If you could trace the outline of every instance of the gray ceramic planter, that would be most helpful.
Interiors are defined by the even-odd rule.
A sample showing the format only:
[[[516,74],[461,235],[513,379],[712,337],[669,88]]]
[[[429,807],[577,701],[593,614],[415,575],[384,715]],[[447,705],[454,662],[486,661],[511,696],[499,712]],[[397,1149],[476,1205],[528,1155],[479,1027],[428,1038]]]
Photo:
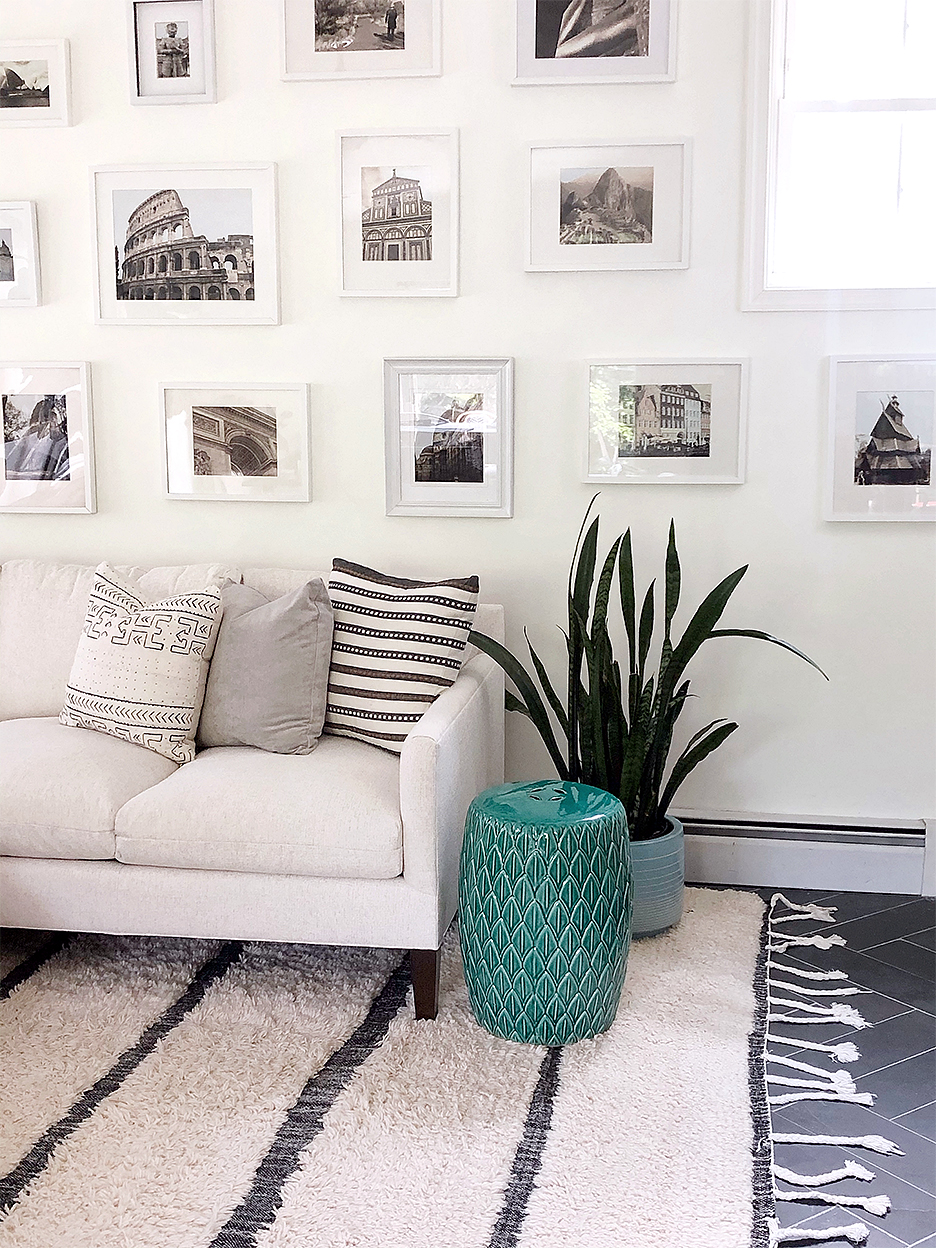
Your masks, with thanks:
[[[682,913],[684,881],[684,837],[682,823],[667,815],[670,831],[664,835],[650,840],[632,841],[630,846],[634,888],[634,904],[631,934],[635,937],[651,935],[670,927],[679,921]]]

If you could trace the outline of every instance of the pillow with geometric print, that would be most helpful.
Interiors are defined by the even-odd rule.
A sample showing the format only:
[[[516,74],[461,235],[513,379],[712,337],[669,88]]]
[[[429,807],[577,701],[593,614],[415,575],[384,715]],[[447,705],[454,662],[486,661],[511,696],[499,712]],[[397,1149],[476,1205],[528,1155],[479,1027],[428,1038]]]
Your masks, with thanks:
[[[85,622],[68,682],[65,703],[59,718],[61,724],[102,732],[145,747],[181,764],[195,756],[194,738],[220,619],[220,584],[210,584],[204,589],[149,602],[137,582],[103,562],[96,570]]]

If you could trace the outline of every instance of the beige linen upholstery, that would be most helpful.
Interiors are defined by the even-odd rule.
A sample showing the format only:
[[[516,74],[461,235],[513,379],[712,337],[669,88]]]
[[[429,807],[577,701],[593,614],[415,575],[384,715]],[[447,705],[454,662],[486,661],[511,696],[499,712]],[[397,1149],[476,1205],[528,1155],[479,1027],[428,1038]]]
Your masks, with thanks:
[[[120,811],[117,820],[117,858],[120,862],[151,866],[367,879],[391,879],[402,871],[402,823],[399,806],[399,762],[394,756],[350,740],[323,738],[309,755],[279,755],[250,747],[222,747],[205,750],[163,783],[136,796]]]
[[[176,769],[176,764],[143,747],[94,732],[63,726],[54,717],[0,721],[0,850],[4,855],[74,859],[113,859],[115,851],[114,824],[116,813],[130,798],[168,778]]]

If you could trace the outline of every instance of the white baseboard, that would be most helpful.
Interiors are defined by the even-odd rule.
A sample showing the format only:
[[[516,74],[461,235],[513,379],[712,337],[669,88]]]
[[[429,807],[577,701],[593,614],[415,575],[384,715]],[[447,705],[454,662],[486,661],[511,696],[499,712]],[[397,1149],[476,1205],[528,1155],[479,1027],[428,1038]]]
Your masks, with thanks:
[[[931,897],[936,896],[936,819],[931,820],[925,820],[925,843],[922,886],[921,890],[924,896]]]

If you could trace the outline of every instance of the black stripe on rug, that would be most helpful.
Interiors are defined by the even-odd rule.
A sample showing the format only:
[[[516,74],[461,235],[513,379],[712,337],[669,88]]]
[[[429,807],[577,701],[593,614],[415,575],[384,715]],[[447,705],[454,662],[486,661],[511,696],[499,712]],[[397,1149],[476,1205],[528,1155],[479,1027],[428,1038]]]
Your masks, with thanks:
[[[78,1098],[66,1115],[48,1129],[12,1171],[0,1179],[0,1218],[7,1213],[29,1184],[45,1169],[54,1150],[94,1113],[98,1106],[121,1085],[156,1047],[202,1000],[212,984],[223,977],[243,951],[243,942],[233,941],[225,943],[217,954],[199,969],[186,991],[147,1028],[136,1043],[122,1054],[108,1072]]]
[[[531,1099],[522,1137],[517,1148],[504,1198],[503,1205],[489,1241],[488,1248],[516,1248],[535,1178],[540,1169],[546,1140],[551,1124],[554,1102],[559,1083],[559,1069],[562,1052],[562,1047],[551,1047],[542,1061],[538,1080]]]
[[[299,1167],[301,1155],[322,1129],[325,1118],[336,1100],[359,1068],[382,1042],[392,1021],[405,1001],[410,983],[408,964],[405,958],[391,975],[371,1006],[367,1016],[341,1047],[332,1054],[318,1072],[310,1077],[280,1126],[269,1150],[257,1170],[250,1189],[210,1244],[208,1248],[254,1248],[258,1234],[273,1222],[283,1202],[283,1187]]]
[[[55,933],[35,949],[23,962],[19,964],[0,981],[0,1000],[6,1000],[15,989],[27,980],[49,960],[62,950],[74,938],[74,933]]]
[[[768,947],[770,936],[770,908],[768,904],[763,920],[753,982],[755,1004],[753,1025],[749,1038],[749,1086],[753,1134],[752,1147],[753,1169],[753,1219],[751,1248],[770,1248],[770,1219],[774,1218],[772,1132],[765,1067],[766,1034],[768,1029],[769,997],[768,984]]]

